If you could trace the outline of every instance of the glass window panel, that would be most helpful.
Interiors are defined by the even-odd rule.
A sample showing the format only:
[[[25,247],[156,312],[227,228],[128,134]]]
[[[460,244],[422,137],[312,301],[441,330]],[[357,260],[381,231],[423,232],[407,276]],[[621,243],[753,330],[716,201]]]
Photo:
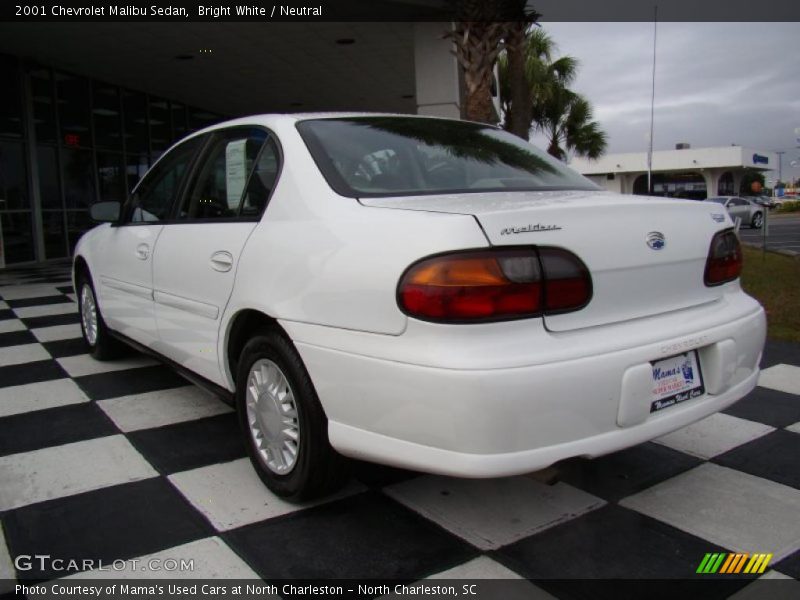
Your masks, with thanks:
[[[195,108],[189,108],[189,121],[191,130],[195,131],[214,124],[222,120],[222,119],[219,115]]]
[[[12,56],[0,55],[0,92],[0,136],[21,138],[23,134],[19,73],[17,60]]]
[[[144,176],[148,169],[150,164],[146,155],[138,155],[126,154],[127,193],[130,193]]]
[[[97,152],[97,160],[99,191],[99,198],[103,201],[117,201],[121,203],[125,201],[126,197],[125,180],[125,164],[121,154],[113,153]]]
[[[171,104],[172,126],[172,142],[177,141],[188,134],[188,130],[186,113],[186,109],[184,105],[172,102]]]
[[[30,69],[29,74],[31,86],[35,132],[37,142],[56,142],[56,124],[54,107],[53,86],[52,77],[50,69],[42,67]]]
[[[46,259],[59,258],[67,256],[67,250],[64,220],[64,213],[61,211],[46,210],[42,212],[42,219]]]
[[[43,208],[62,208],[62,203],[58,172],[56,147],[40,145],[37,148],[37,158],[39,178],[39,184],[41,199],[41,204]]]
[[[149,102],[150,136],[150,147],[152,151],[159,152],[165,150],[169,146],[170,140],[170,114],[168,102],[166,100],[154,97],[150,97]]]
[[[56,76],[57,103],[59,108],[59,114],[62,142],[70,146],[91,146],[90,123],[90,107],[89,84],[87,79],[57,71]]]
[[[173,202],[180,189],[180,185],[196,151],[201,142],[201,138],[192,138],[174,149],[149,171],[131,200],[130,222],[149,222],[163,220],[169,216]]]
[[[146,113],[147,111],[146,98],[144,94],[123,90],[123,97],[124,123],[126,146],[126,152],[148,152],[147,127]]]
[[[95,132],[95,146],[118,149],[122,148],[121,121],[119,91],[116,86],[94,81],[93,86],[93,105],[92,109]]]
[[[125,202],[126,193],[125,192],[125,163],[122,159],[122,155],[111,152],[97,152],[97,178],[100,189],[100,201],[107,202],[113,200],[120,203]]]
[[[191,191],[187,196],[179,215],[180,219],[220,219],[237,217],[239,207],[250,173],[267,134],[262,130],[239,129],[228,132],[215,139]]]
[[[23,146],[20,142],[0,141],[0,210],[30,209],[30,202],[27,187],[26,170],[23,152]]]
[[[79,239],[83,234],[94,226],[89,216],[89,213],[85,211],[66,211],[67,232],[70,254],[73,253],[75,246]]]
[[[2,249],[6,265],[11,264],[30,261],[34,261],[34,250],[32,230],[32,221],[30,212],[15,212],[11,213],[0,213],[0,224],[2,231],[3,245]]]
[[[67,148],[63,150],[64,164],[64,188],[66,208],[84,208],[95,202],[95,188],[92,155],[91,151],[72,148]]]

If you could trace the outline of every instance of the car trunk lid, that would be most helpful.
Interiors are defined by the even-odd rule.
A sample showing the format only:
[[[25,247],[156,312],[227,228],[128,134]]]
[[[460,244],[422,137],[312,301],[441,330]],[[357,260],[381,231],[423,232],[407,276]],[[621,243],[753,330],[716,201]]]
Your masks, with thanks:
[[[365,198],[360,200],[364,206],[474,215],[489,241],[494,246],[521,245],[552,246],[570,250],[585,263],[591,273],[593,288],[592,299],[586,307],[575,312],[545,316],[545,325],[552,331],[566,331],[660,314],[712,302],[720,298],[723,293],[721,287],[706,287],[703,278],[710,243],[714,233],[732,224],[723,207],[706,203],[665,198],[629,196],[604,192],[562,191],[558,192],[502,192],[385,198]]]

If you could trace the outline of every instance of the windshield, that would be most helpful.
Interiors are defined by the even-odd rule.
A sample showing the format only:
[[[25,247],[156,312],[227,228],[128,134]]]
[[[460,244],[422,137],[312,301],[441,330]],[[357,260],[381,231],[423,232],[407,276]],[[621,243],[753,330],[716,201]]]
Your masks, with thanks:
[[[562,163],[517,137],[494,127],[468,122],[428,118],[375,116],[309,120],[298,122],[297,127],[319,168],[332,188],[341,195],[351,197],[366,197],[518,190],[599,190],[597,186]]]

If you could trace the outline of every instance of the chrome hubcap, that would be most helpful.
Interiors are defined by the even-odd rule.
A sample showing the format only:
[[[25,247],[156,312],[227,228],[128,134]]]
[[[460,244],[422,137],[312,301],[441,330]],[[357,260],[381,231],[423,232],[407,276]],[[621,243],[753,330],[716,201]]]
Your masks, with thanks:
[[[284,475],[290,472],[296,464],[300,441],[300,425],[295,398],[287,379],[279,367],[273,362],[267,359],[260,359],[252,365],[247,379],[246,402],[247,419],[251,435],[261,461],[268,469],[277,474]]]
[[[92,346],[96,345],[98,331],[96,303],[91,288],[88,284],[84,284],[81,291],[81,318],[84,332],[87,342]]]

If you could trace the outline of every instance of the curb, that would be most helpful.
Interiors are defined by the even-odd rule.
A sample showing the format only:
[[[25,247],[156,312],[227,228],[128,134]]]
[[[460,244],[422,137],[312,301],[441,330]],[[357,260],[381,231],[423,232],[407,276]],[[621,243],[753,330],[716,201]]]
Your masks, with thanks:
[[[789,250],[775,249],[767,247],[765,251],[775,254],[786,256],[797,259],[800,258],[800,252]],[[761,250],[763,249],[761,245],[750,242],[740,240],[740,244],[756,249]]]

